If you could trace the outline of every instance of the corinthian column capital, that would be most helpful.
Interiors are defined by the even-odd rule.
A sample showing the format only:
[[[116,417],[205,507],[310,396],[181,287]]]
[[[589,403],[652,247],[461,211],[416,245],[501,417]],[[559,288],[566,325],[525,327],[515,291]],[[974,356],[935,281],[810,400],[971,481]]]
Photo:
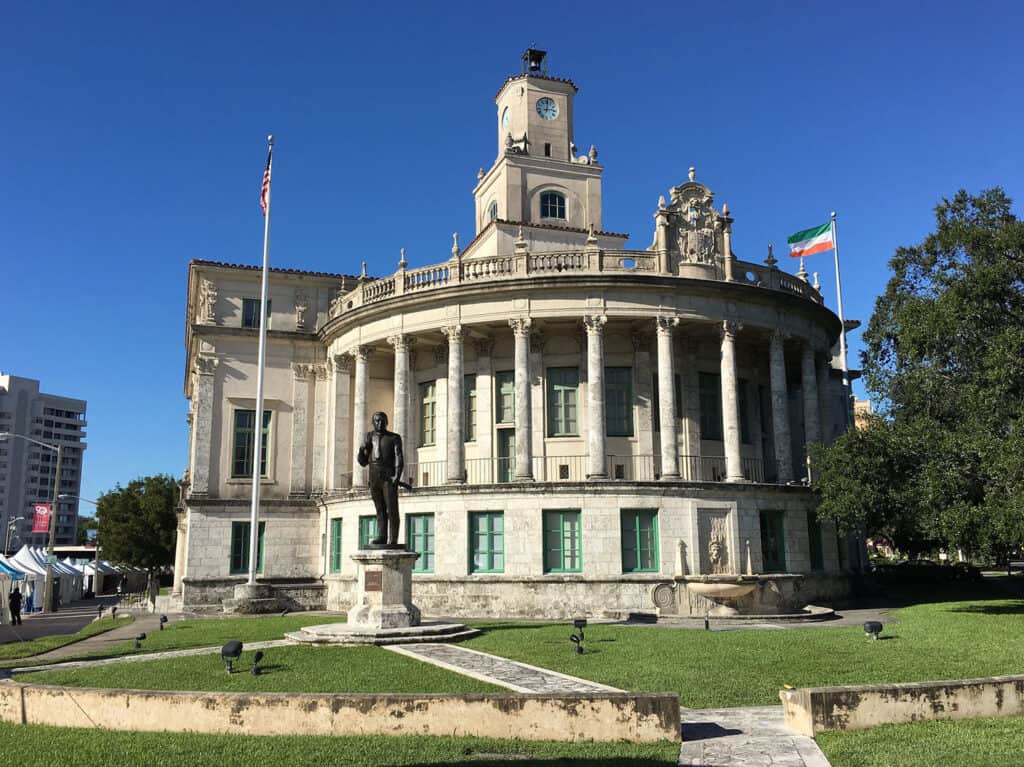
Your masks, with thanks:
[[[527,317],[519,318],[509,319],[509,325],[512,329],[515,336],[529,336],[532,325],[532,320]]]
[[[588,335],[602,334],[607,321],[607,315],[583,315],[582,322],[584,327]]]

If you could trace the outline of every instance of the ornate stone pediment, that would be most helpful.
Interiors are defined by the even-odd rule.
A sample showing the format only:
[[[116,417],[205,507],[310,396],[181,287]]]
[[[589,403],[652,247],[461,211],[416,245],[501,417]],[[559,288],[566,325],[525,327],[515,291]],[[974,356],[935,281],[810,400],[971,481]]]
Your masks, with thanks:
[[[708,187],[694,180],[694,173],[691,167],[690,180],[670,189],[671,201],[666,207],[663,198],[659,203],[658,217],[666,228],[664,241],[670,255],[669,262],[674,270],[676,265],[683,263],[714,264],[722,259],[724,251],[722,214],[713,207],[714,194]]]

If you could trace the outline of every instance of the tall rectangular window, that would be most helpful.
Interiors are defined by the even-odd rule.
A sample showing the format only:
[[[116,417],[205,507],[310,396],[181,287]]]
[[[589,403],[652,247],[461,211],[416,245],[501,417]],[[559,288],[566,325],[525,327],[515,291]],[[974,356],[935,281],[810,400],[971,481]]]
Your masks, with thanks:
[[[495,422],[500,424],[507,423],[514,423],[515,417],[515,388],[514,371],[500,371],[495,374]]]
[[[376,515],[365,515],[359,517],[359,548],[364,550],[377,535],[377,520]]]
[[[249,554],[251,522],[232,522],[229,574],[248,574],[250,562]],[[258,526],[257,555],[256,572],[262,573],[265,530],[265,522],[260,522]]]
[[[580,511],[576,509],[570,510],[544,510],[543,515],[543,523],[544,571],[549,573],[582,572],[582,564]]]
[[[341,572],[342,566],[342,518],[334,518],[330,520],[330,573],[337,573]]]
[[[476,441],[477,420],[476,413],[476,406],[477,398],[476,394],[477,378],[476,374],[468,374],[464,376],[463,389],[463,431],[464,441]]]
[[[760,523],[761,541],[764,572],[785,572],[786,568],[785,549],[784,512],[772,510],[761,510],[760,515]]]
[[[253,466],[253,454],[255,423],[255,410],[237,409],[234,413],[232,450],[232,478],[251,477]],[[260,476],[267,477],[267,460],[271,415],[271,410],[264,410],[261,443]]]
[[[434,568],[434,548],[435,544],[434,527],[434,514],[411,514],[406,516],[407,547],[420,555],[413,567],[414,572],[432,573]]]
[[[822,534],[821,527],[815,511],[807,511],[807,521],[811,566],[812,570],[819,571],[824,569]]]
[[[470,571],[474,573],[499,573],[504,571],[504,543],[503,512],[471,512],[470,517]]]
[[[622,509],[621,514],[621,543],[623,572],[657,572],[659,568],[657,509]]]
[[[699,372],[699,394],[701,439],[719,441],[723,440],[722,427],[723,429],[720,374]]]
[[[577,403],[579,382],[578,368],[572,367],[547,368],[548,427],[547,428],[548,436],[554,437],[563,436],[579,436]]]
[[[624,436],[628,437],[633,435],[633,406],[632,367],[605,367],[605,376],[606,432],[607,436]]]
[[[259,325],[259,311],[260,299],[242,298],[242,328],[249,328],[258,329]],[[267,328],[270,329],[271,305],[271,300],[267,300]]]
[[[435,380],[419,384],[420,419],[419,446],[427,446],[435,444],[436,432],[435,414],[436,410],[436,397]]]

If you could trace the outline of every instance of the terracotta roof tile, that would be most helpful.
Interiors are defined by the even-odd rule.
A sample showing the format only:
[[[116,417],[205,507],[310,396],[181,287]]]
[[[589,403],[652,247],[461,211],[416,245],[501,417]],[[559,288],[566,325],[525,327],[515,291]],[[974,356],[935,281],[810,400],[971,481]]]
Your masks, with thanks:
[[[358,280],[358,275],[349,275],[323,272],[271,267],[269,271],[277,273],[321,277],[336,278],[346,280]],[[207,266],[246,270],[261,270],[261,266],[256,265],[236,264],[198,259],[194,259],[190,262],[190,266]]]

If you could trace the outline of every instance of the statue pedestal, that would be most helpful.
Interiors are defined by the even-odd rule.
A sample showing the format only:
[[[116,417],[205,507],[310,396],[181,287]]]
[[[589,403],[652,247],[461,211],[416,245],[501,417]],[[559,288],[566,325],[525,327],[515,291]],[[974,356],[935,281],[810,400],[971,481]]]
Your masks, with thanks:
[[[350,558],[357,563],[357,579],[355,597],[352,608],[348,614],[348,625],[355,629],[386,629],[414,627],[420,625],[420,611],[412,602],[412,568],[419,554],[404,549],[375,549],[361,550]]]

